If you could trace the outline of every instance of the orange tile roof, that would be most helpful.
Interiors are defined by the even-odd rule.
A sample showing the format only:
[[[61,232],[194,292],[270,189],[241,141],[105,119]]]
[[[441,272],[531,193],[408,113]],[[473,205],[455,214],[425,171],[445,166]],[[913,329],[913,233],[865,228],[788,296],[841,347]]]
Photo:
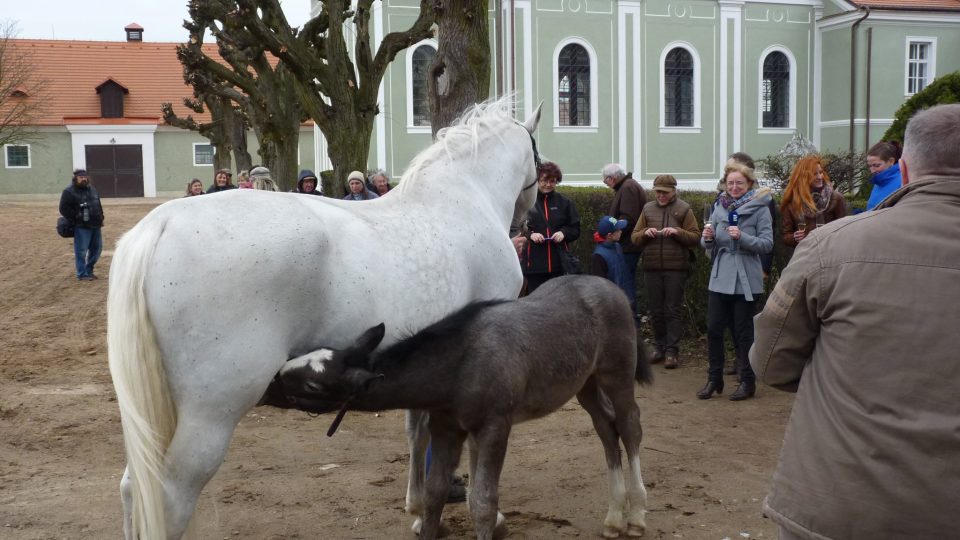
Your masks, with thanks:
[[[960,0],[852,0],[852,3],[859,6],[866,6],[877,9],[901,10],[916,11],[960,11]]]
[[[184,117],[191,112],[198,121],[209,121],[209,114],[197,115],[182,105],[183,97],[192,97],[192,89],[183,82],[182,67],[176,56],[176,43],[39,40],[18,39],[10,41],[16,51],[22,51],[31,56],[36,76],[47,82],[46,99],[38,123],[42,125],[62,125],[82,119],[99,119],[101,114],[97,87],[111,78],[129,91],[124,98],[124,116],[128,123],[144,123],[163,124],[160,104],[171,101],[177,114]],[[215,45],[205,45],[208,54],[217,54]]]

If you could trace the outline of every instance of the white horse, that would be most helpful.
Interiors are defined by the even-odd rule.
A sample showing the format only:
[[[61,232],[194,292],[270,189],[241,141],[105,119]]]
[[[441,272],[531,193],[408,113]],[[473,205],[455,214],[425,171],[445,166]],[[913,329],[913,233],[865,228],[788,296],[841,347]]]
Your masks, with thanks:
[[[391,330],[383,342],[387,346],[407,331],[414,331],[477,299],[516,299],[523,280],[509,231],[534,203],[537,155],[532,135],[539,120],[539,111],[522,125],[512,118],[508,99],[478,106],[438,135],[438,141],[414,159],[397,188],[384,198],[362,203],[246,189],[173,201],[156,208],[119,241],[111,264],[108,304],[109,362],[121,414],[127,463],[121,486],[126,539],[179,539],[186,530],[200,492],[222,463],[236,424],[259,400],[286,359],[323,346],[347,347],[361,330],[383,320]],[[428,435],[419,416],[408,418],[411,441],[411,468],[406,510],[416,515],[422,514],[425,445]]]

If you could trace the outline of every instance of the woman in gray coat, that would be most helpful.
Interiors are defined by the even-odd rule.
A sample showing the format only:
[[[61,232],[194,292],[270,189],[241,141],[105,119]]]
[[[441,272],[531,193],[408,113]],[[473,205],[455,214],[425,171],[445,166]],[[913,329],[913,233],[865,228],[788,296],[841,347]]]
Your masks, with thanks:
[[[723,331],[732,326],[740,385],[729,398],[734,401],[748,399],[755,394],[755,377],[748,360],[748,354],[754,338],[753,319],[755,302],[763,290],[763,271],[760,255],[771,252],[773,245],[773,227],[768,205],[771,197],[769,188],[757,188],[753,169],[741,164],[730,162],[725,169],[724,180],[727,190],[719,198],[709,221],[705,224],[700,242],[712,259],[708,306],[708,349],[709,367],[707,384],[696,394],[699,399],[708,399],[715,393],[722,393],[724,356]]]

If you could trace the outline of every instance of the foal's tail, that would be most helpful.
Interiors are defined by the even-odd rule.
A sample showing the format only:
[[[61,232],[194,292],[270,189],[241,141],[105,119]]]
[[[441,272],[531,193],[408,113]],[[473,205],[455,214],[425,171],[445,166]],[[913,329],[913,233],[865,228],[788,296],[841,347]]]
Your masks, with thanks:
[[[641,340],[637,339],[637,361],[635,371],[635,380],[642,385],[648,385],[653,383],[653,372],[647,356],[646,348]]]
[[[121,416],[128,471],[132,485],[132,501],[133,537],[141,539],[165,539],[164,493],[161,476],[165,451],[171,440],[176,426],[176,413],[170,394],[153,325],[149,318],[144,290],[144,279],[164,227],[164,220],[156,215],[149,215],[122,237],[117,246],[110,269],[108,304],[108,352],[110,368]]]

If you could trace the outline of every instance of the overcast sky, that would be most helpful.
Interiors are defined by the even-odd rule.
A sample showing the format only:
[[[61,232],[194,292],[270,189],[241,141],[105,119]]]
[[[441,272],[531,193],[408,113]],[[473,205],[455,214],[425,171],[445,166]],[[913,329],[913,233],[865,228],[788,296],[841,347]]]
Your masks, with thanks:
[[[125,41],[124,27],[135,22],[144,27],[144,42],[184,42],[188,33],[182,26],[182,21],[187,18],[187,0],[97,0],[90,2],[79,0],[4,0],[0,20],[16,22],[19,38]],[[310,0],[280,0],[291,26],[300,26],[309,18]]]

